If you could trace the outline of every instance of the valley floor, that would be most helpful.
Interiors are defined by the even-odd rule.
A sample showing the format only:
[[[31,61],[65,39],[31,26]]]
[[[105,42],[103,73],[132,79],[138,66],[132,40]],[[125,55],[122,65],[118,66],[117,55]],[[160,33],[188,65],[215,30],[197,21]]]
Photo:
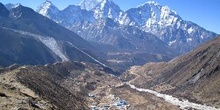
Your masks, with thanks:
[[[81,109],[86,110],[104,110],[108,109],[113,110],[220,110],[219,108],[204,105],[189,101],[181,98],[177,98],[170,95],[164,94],[148,89],[136,87],[128,82],[127,83],[123,82],[118,78],[112,75],[106,73],[103,68],[96,65],[91,64],[87,63],[67,62],[57,63],[51,65],[37,66],[25,66],[19,67],[15,70],[13,67],[1,70],[0,77],[0,107],[6,110],[17,109],[23,109],[38,110],[44,109],[48,110],[52,109],[57,110],[57,109],[68,110],[81,110]],[[67,103],[72,104],[74,105],[68,105]]]

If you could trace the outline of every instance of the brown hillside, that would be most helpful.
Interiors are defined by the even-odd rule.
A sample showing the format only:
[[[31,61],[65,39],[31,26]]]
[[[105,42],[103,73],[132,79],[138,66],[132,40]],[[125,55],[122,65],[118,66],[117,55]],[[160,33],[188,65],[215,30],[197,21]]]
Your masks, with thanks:
[[[193,51],[188,53],[173,60],[169,62],[153,63],[149,63],[141,67],[133,67],[121,76],[123,80],[130,81],[134,84],[147,88],[150,88],[161,92],[165,92],[179,96],[182,96],[191,100],[216,106],[220,108],[220,50],[220,37],[218,37],[202,45]]]

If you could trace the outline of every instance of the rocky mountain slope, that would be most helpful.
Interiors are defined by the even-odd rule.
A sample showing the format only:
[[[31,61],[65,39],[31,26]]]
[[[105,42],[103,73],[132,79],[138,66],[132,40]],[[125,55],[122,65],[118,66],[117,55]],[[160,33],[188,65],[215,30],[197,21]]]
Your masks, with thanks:
[[[220,42],[219,44],[220,38],[218,37],[200,46],[193,51],[185,55],[179,57],[168,62],[154,63],[149,63],[141,67],[133,67],[124,74],[123,74],[122,78],[132,83],[142,87],[149,88],[162,92],[172,94],[179,96],[184,97],[193,101],[199,102],[204,104],[212,105],[220,108],[219,95],[219,86],[220,82],[219,77],[220,77],[219,66],[219,55],[220,47],[219,49]]]
[[[65,27],[79,34],[84,38],[90,41],[100,42],[100,37],[105,39],[109,38],[104,36],[109,35],[102,31],[96,34],[96,36],[92,36],[87,33],[89,27],[99,27],[101,28],[93,28],[89,30],[90,33],[102,30],[102,23],[98,26],[97,25],[100,19],[107,18],[113,19],[114,23],[109,24],[105,24],[106,27],[111,27],[118,30],[121,30],[120,26],[134,26],[147,33],[150,33],[156,36],[164,42],[171,48],[178,52],[183,53],[187,52],[193,49],[202,43],[217,36],[218,35],[213,32],[208,31],[194,23],[187,21],[183,20],[176,12],[172,10],[167,6],[162,6],[157,3],[153,1],[150,1],[138,6],[137,8],[132,8],[124,12],[120,8],[117,4],[110,0],[84,0],[77,6],[71,6],[73,7],[77,7],[70,10],[76,10],[78,11],[69,11],[70,7],[66,9],[57,11],[52,11],[57,9],[51,2],[47,1],[42,4],[37,10],[37,12],[55,21]],[[120,34],[115,37],[121,38]],[[138,37],[142,35],[134,35]],[[113,25],[118,23],[120,25]],[[78,19],[82,17],[84,19]],[[82,13],[87,13],[86,15]],[[115,33],[117,31],[112,31]],[[70,14],[66,13],[72,13]]]
[[[74,33],[61,26],[47,18],[37,13],[33,10],[24,6],[20,5],[8,11],[3,4],[0,4],[1,15],[0,16],[0,29],[2,37],[1,44],[1,62],[2,66],[8,66],[14,63],[23,64],[29,64],[33,65],[38,64],[43,64],[55,62],[60,61],[80,61],[95,62],[99,63],[104,66],[95,56],[98,56],[102,53],[99,53],[98,49]],[[92,51],[96,49],[98,51]]]
[[[89,109],[83,97],[82,93],[75,91],[76,92],[71,91],[60,83],[64,83],[65,79],[71,75],[74,75],[69,72],[75,73],[76,72],[83,72],[84,68],[85,67],[81,64],[77,63],[64,63],[62,64],[57,64],[45,66],[37,66],[33,67],[29,66],[17,67],[19,66],[14,66],[4,69],[2,73],[1,74],[1,78],[5,79],[6,81],[1,80],[1,85],[5,84],[5,83],[8,79],[9,80],[6,84],[7,84],[15,89],[18,89],[17,91],[18,93],[24,91],[24,96],[30,97],[34,97],[29,101],[32,102],[29,106],[23,106],[27,103],[22,103],[19,105],[25,109],[29,109],[29,107],[33,107],[33,109],[49,109],[47,108],[42,108],[47,105],[42,105],[46,102],[49,104],[53,105],[51,109],[61,109],[65,110],[78,109],[76,110],[85,109]],[[7,107],[7,103],[3,103],[1,100],[0,105],[3,106]],[[10,89],[2,93],[8,95],[7,91],[10,91]],[[9,95],[9,101],[10,100],[14,100],[10,97],[15,97]],[[18,90],[21,85],[24,89]],[[44,103],[40,103],[41,100],[45,101]],[[14,84],[19,84],[20,86],[17,86]],[[14,76],[12,77],[7,77],[9,76]],[[11,82],[9,81],[13,81],[13,83]],[[74,88],[73,85],[72,88]]]
[[[5,67],[11,65],[15,63],[22,64],[31,64],[29,65],[40,64],[53,63],[53,62],[61,60],[58,56],[55,56],[51,50],[42,43],[30,37],[24,35],[20,35],[10,30],[4,29],[5,28],[0,28],[1,38],[2,39],[0,42],[0,65]],[[34,49],[35,51],[32,50]]]
[[[0,105],[1,109],[8,110],[16,109],[19,110],[23,109],[38,110],[46,109],[49,110],[57,109],[57,107],[53,104],[49,102],[49,101],[42,98],[37,94],[29,88],[19,82],[17,78],[15,73],[19,71],[20,70],[13,70],[15,69],[15,65],[13,66],[9,67],[11,68],[3,69],[1,67],[0,78]]]

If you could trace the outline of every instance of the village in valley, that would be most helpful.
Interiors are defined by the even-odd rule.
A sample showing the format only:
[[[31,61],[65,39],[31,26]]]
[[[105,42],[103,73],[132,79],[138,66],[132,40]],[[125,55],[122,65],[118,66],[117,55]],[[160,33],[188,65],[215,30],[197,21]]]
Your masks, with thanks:
[[[89,93],[88,95],[88,99],[90,106],[91,110],[107,110],[111,109],[118,110],[126,110],[131,106],[126,102],[127,101],[119,98],[120,97],[115,97],[115,95],[111,94],[107,96],[102,97],[98,96],[94,95],[96,94]]]

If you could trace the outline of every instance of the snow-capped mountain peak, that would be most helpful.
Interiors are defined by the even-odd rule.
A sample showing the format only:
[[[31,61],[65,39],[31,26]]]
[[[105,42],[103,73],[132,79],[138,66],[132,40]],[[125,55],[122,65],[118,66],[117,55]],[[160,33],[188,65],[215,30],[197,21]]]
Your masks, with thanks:
[[[147,29],[151,29],[149,28],[153,26],[151,25],[155,25],[153,27],[155,30],[155,27],[159,28],[162,26],[167,25],[165,26],[170,26],[175,24],[177,19],[181,19],[177,13],[169,8],[168,6],[162,6],[158,3],[154,1],[149,1],[145,3],[141,5],[140,5],[136,8],[129,9],[123,17],[121,17],[120,22],[122,24],[136,25],[143,26],[147,27]],[[151,30],[144,30],[147,31],[153,31]]]
[[[49,18],[51,17],[49,16],[50,14],[57,15],[55,14],[59,13],[60,10],[54,5],[53,5],[51,1],[47,0],[39,6],[36,11],[41,14],[48,17]]]
[[[50,1],[46,1],[40,5],[37,9],[36,11],[43,15],[46,15],[48,10],[52,4]]]
[[[197,46],[197,45],[201,43],[214,36],[215,36],[215,34],[211,32],[207,31],[195,24],[187,21],[184,21],[176,12],[172,10],[167,6],[163,6],[158,3],[154,1],[150,1],[140,5],[136,8],[132,8],[126,11],[124,15],[120,18],[119,23],[123,25],[137,26],[142,30],[153,34],[157,36],[162,40],[171,46],[178,51],[182,53],[186,52]],[[210,37],[205,38],[206,40],[202,37],[200,36],[212,36]],[[182,44],[186,45],[188,46],[183,47]]]
[[[92,11],[94,13],[94,17],[97,19],[102,18],[110,18],[114,20],[118,20],[120,15],[122,15],[123,12],[118,5],[116,5],[113,1],[109,0],[85,0],[81,2],[80,5],[82,9],[87,9],[85,10]]]

